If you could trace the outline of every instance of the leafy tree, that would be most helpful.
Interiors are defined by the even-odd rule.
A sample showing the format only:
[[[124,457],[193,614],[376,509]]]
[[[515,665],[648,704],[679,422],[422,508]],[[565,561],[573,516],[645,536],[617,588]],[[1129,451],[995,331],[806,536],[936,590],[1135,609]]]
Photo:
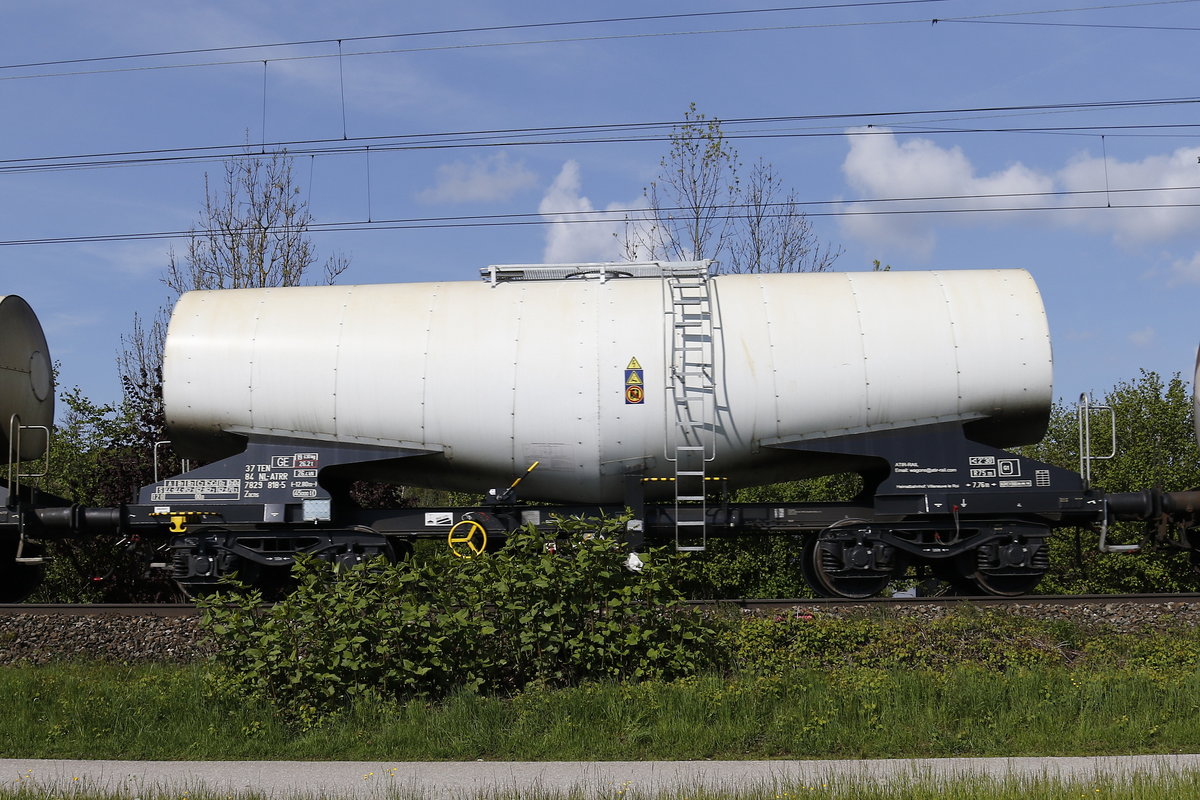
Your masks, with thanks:
[[[645,215],[627,218],[623,247],[627,259],[698,260],[728,258],[722,271],[734,273],[824,271],[830,269],[842,251],[821,243],[799,206],[794,190],[785,187],[781,176],[771,164],[760,159],[753,164],[745,181],[741,173],[743,167],[736,149],[726,142],[719,120],[707,118],[692,104],[671,134],[669,152],[661,159],[658,176],[643,190],[649,208]]]
[[[145,459],[134,409],[130,404],[100,405],[90,400],[77,387],[61,395],[62,412],[55,429],[44,490],[85,506],[114,507],[128,501],[143,483],[142,471]],[[136,539],[113,540],[111,536],[88,536],[51,542],[44,579],[30,599],[43,602],[120,602],[133,600],[156,601],[176,599],[176,590],[164,572],[146,579],[146,563],[165,559],[165,555],[154,556],[148,549],[151,545]]]
[[[1177,372],[1166,382],[1157,373],[1143,370],[1135,380],[1120,382],[1100,401],[1113,409],[1116,427],[1117,450],[1114,458],[1092,464],[1092,485],[1108,492],[1138,491],[1151,488],[1178,491],[1200,487],[1200,459],[1193,422],[1193,407],[1187,385]],[[1136,554],[1106,554],[1098,552],[1095,532],[1089,531],[1062,532],[1051,538],[1052,571],[1039,587],[1039,591],[1070,593],[1101,593],[1195,591],[1200,582],[1184,556],[1176,551],[1149,547]],[[1068,469],[1079,470],[1079,427],[1075,407],[1060,401],[1053,408],[1048,433],[1041,443],[1021,449],[1024,454]],[[1133,543],[1142,541],[1143,527],[1140,523],[1122,523],[1111,526],[1109,541]],[[1092,422],[1093,453],[1105,453],[1111,432],[1105,419],[1098,415]]]

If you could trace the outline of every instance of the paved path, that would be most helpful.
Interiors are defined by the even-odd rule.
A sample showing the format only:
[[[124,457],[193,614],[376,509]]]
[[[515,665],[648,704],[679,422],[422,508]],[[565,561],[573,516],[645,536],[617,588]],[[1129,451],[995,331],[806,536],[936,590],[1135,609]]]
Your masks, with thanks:
[[[170,762],[0,759],[0,786],[7,788],[23,785],[49,789],[86,787],[133,798],[157,789],[177,797],[184,789],[224,795],[251,791],[273,797],[385,798],[389,797],[456,798],[491,795],[498,790],[565,794],[574,789],[588,796],[647,795],[660,790],[731,787],[790,782],[809,784],[840,776],[874,779],[910,776],[951,777],[970,774],[1081,777],[1200,769],[1200,755],[1080,758],[900,759],[890,760],[620,762]]]

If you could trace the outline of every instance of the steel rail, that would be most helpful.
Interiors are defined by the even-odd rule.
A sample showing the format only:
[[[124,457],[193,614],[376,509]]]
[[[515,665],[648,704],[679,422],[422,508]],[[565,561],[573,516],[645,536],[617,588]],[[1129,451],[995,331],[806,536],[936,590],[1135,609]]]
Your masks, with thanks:
[[[1164,593],[1158,594],[1091,595],[1026,595],[1015,597],[992,596],[965,596],[951,595],[908,597],[875,597],[859,599],[834,598],[746,599],[723,599],[686,601],[690,605],[708,607],[734,607],[751,610],[756,609],[844,607],[870,606],[875,607],[943,606],[969,605],[1003,606],[1040,605],[1073,606],[1092,604],[1121,604],[1151,605],[1159,603],[1200,603],[1200,593]]]

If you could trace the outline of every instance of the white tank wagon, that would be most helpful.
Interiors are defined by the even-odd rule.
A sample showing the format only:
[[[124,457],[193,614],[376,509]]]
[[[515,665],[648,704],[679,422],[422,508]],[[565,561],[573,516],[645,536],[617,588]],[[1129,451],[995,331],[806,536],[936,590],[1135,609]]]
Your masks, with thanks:
[[[801,566],[810,585],[821,594],[856,598],[877,594],[900,576],[939,576],[963,592],[1014,595],[1030,591],[1049,568],[1047,538],[1059,527],[1093,527],[1106,550],[1111,520],[1142,520],[1155,543],[1200,553],[1200,491],[1105,493],[1078,474],[1004,449],[1041,438],[1051,403],[1051,352],[1041,299],[1028,273],[1016,270],[709,276],[707,263],[489,267],[484,281],[197,292],[182,297],[170,322],[164,376],[166,413],[177,451],[210,463],[142,487],[138,501],[115,508],[82,508],[42,493],[12,492],[0,515],[0,598],[15,599],[36,583],[39,540],[108,532],[167,553],[173,578],[189,592],[210,591],[231,573],[270,592],[283,586],[299,553],[346,565],[377,557],[401,558],[417,537],[438,537],[467,557],[526,524],[553,538],[559,530],[553,517],[631,514],[624,535],[630,550],[661,543],[696,550],[723,533],[787,535],[802,548]],[[9,297],[0,302],[0,411],[28,423],[49,412],[48,356],[29,308]],[[863,475],[863,491],[851,501],[738,503],[719,488],[845,472]],[[349,484],[370,479],[487,492],[477,508],[364,509],[353,502]],[[517,499],[513,477],[524,476],[520,493],[554,505]]]
[[[747,275],[714,276],[693,303],[661,276],[534,280],[518,280],[254,289],[187,293],[175,307],[166,344],[164,395],[169,430],[181,454],[211,459],[238,453],[247,437],[287,437],[386,448],[425,455],[364,463],[360,475],[422,486],[479,491],[501,485],[539,461],[522,494],[547,500],[602,503],[622,500],[625,474],[674,478],[680,446],[703,445],[707,472],[743,486],[840,471],[846,461],[778,447],[785,443],[954,422],[976,425],[979,441],[1003,447],[1039,440],[1051,402],[1051,355],[1046,318],[1037,288],[1028,273],[1018,270]]]

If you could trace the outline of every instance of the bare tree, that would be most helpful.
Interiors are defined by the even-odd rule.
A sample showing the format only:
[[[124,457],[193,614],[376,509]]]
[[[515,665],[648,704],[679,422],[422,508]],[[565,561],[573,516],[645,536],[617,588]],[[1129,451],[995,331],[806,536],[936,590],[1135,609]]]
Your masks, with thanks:
[[[197,222],[189,231],[186,249],[180,257],[172,248],[162,280],[171,292],[167,303],[148,321],[136,313],[129,333],[122,336],[117,365],[122,384],[124,408],[136,425],[137,448],[146,452],[139,475],[127,479],[130,486],[149,484],[153,464],[148,461],[155,442],[163,437],[162,366],[170,304],[186,291],[202,289],[257,288],[306,284],[318,257],[308,235],[313,220],[307,202],[294,182],[291,157],[284,152],[261,155],[248,152],[225,161],[223,181],[214,188],[205,174],[205,196]],[[347,258],[339,254],[325,260],[320,282],[331,284],[350,266]]]
[[[726,272],[735,273],[774,272],[821,272],[829,270],[841,253],[841,249],[820,241],[811,224],[799,207],[794,190],[784,188],[780,177],[774,166],[760,159],[754,164],[733,217],[739,235],[731,238]]]
[[[172,247],[168,254],[168,264],[162,279],[171,292],[168,305],[185,292],[199,289],[256,288],[299,285],[305,282],[318,257],[307,233],[314,220],[299,187],[294,184],[291,158],[284,150],[267,155],[248,153],[225,161],[222,185],[214,189],[205,173],[205,196],[198,223],[189,230],[186,252],[180,258]],[[169,307],[161,307],[148,325],[136,313],[131,332],[122,337],[122,350],[118,357],[118,367],[123,383],[145,386],[161,381],[161,369]],[[332,284],[349,267],[349,259],[337,253],[324,262],[321,283]]]
[[[643,259],[695,260],[714,257],[721,252],[731,231],[729,209],[740,195],[737,154],[724,140],[719,121],[709,119],[696,111],[694,102],[671,135],[669,153],[661,159],[658,177],[643,190],[649,206],[647,216],[628,221],[624,244],[625,256],[631,260]]]
[[[741,177],[742,166],[737,151],[726,142],[719,120],[707,118],[692,104],[670,136],[670,149],[660,162],[659,174],[644,191],[648,207],[645,214],[627,217],[622,245],[627,259],[721,260],[728,253],[723,272],[818,272],[830,269],[842,251],[819,240],[791,190],[785,190],[776,168],[761,159],[754,164],[745,183]]]
[[[198,226],[190,229],[186,253],[180,260],[172,249],[164,281],[176,296],[194,289],[249,288],[301,285],[318,258],[307,234],[314,218],[293,179],[291,158],[283,151],[264,156],[249,154],[225,161],[223,185],[213,190],[207,173],[205,177],[205,198]],[[323,283],[333,283],[349,266],[347,258],[335,254],[324,263]]]

